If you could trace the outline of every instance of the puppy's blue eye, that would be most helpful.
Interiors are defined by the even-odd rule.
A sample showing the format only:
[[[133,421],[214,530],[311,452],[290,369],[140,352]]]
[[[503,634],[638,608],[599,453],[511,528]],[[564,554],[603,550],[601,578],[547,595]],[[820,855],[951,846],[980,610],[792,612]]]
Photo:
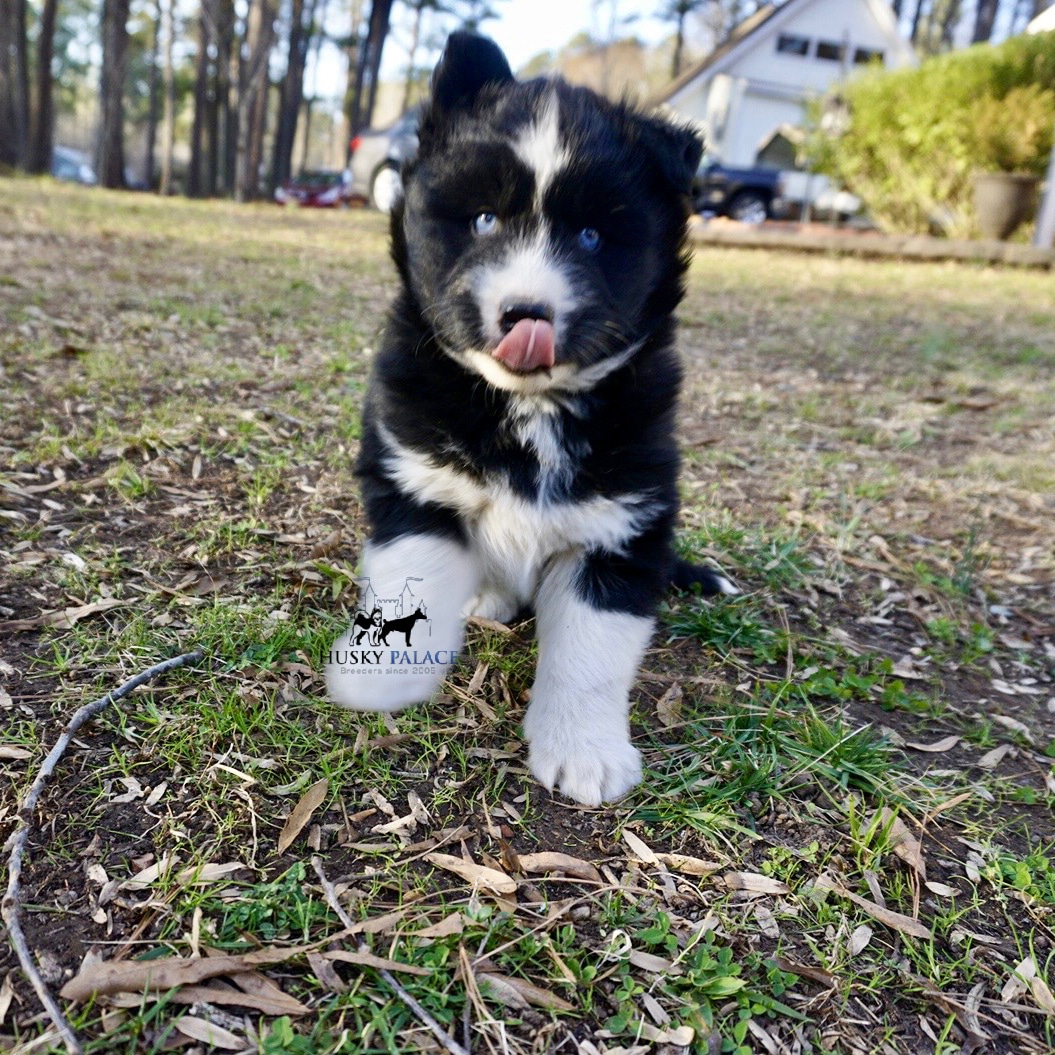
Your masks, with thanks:
[[[498,220],[494,213],[487,212],[483,212],[476,215],[472,222],[472,230],[476,235],[485,236],[494,233],[498,225]]]
[[[601,242],[601,235],[595,228],[585,228],[579,232],[578,237],[579,246],[590,253],[596,252],[600,248]]]

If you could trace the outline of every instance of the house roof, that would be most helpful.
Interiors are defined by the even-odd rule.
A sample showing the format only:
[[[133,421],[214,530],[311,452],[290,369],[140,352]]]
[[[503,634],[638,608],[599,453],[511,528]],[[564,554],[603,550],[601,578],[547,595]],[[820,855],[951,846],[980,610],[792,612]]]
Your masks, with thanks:
[[[1027,32],[1032,33],[1037,33],[1055,30],[1055,6],[1040,13],[1031,21],[1027,27]]]
[[[767,3],[734,27],[727,39],[703,59],[685,70],[673,81],[665,87],[655,102],[664,102],[725,57],[747,38],[760,29],[784,6],[773,3]],[[792,4],[796,0],[787,0],[787,4]]]
[[[816,0],[784,0],[783,3],[767,3],[735,27],[729,37],[705,58],[685,71],[661,91],[654,101],[657,105],[666,103],[686,87],[708,73],[715,74],[728,67],[740,53],[753,45],[752,38],[759,34],[775,19],[780,18],[770,29],[774,33],[779,25],[790,19],[795,8],[805,7]],[[866,0],[867,5],[885,28],[893,46],[901,47],[907,61],[914,61],[914,53],[898,32],[897,23],[887,0]]]

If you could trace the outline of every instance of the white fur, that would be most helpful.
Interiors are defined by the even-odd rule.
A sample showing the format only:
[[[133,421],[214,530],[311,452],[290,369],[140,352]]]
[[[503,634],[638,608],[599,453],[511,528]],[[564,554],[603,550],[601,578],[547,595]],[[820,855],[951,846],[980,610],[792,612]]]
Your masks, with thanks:
[[[540,500],[545,500],[568,486],[571,482],[573,471],[572,455],[581,456],[586,453],[585,449],[572,451],[564,434],[558,406],[550,400],[528,398],[511,401],[508,415],[511,428],[520,445],[533,451],[539,462],[538,481]]]
[[[478,587],[478,564],[464,547],[455,542],[428,535],[407,535],[381,547],[368,542],[364,550],[363,571],[378,597],[398,596],[408,576],[421,578],[420,591],[426,604],[432,633],[426,646],[420,634],[413,647],[420,651],[460,651],[464,638],[463,609]],[[401,672],[400,665],[389,662],[390,653],[403,651],[397,641],[389,645],[376,647],[383,659],[376,667],[379,673],[364,674],[364,668],[329,663],[326,671],[328,694],[332,700],[342,706],[357,710],[376,711],[394,711],[429,699],[439,687],[450,665],[431,664]],[[331,647],[331,654],[352,649],[352,627]]]
[[[505,308],[511,304],[542,303],[553,311],[554,339],[559,348],[565,317],[576,305],[571,283],[551,247],[548,225],[542,222],[532,235],[513,241],[501,262],[478,267],[469,278],[469,284],[478,302],[483,327],[487,337],[497,343],[503,335],[500,324]]]
[[[535,178],[535,207],[541,211],[545,193],[562,169],[569,164],[572,155],[561,141],[559,123],[559,107],[556,93],[550,92],[546,96],[534,121],[525,128],[513,144],[514,151],[522,162],[533,171]]]
[[[629,739],[629,692],[653,629],[653,619],[596,609],[580,599],[574,585],[580,563],[571,555],[554,563],[547,571],[537,594],[537,626],[540,651],[537,673],[523,727],[529,746],[529,766],[536,779],[550,790],[557,785],[564,794],[589,806],[620,798],[641,781],[641,758]]]
[[[381,433],[390,452],[387,467],[400,489],[420,503],[433,502],[455,509],[466,520],[483,584],[522,604],[533,598],[542,564],[553,555],[575,550],[598,548],[617,553],[646,526],[654,514],[650,494],[630,494],[609,498],[597,496],[582,502],[532,502],[516,494],[501,478],[479,481],[451,467],[437,463],[427,455],[400,445],[390,433]]]

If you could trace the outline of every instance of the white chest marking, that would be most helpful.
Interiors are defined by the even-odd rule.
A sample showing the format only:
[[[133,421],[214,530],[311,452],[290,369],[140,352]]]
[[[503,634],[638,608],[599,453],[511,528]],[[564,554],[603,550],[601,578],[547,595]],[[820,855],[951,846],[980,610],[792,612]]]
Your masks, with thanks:
[[[390,453],[385,466],[402,491],[420,503],[432,502],[457,511],[464,521],[484,573],[484,581],[499,585],[525,602],[531,599],[543,564],[556,554],[597,549],[619,553],[655,516],[651,494],[628,494],[609,498],[598,496],[579,502],[548,501],[544,496],[534,502],[515,493],[504,479],[495,478],[478,481],[453,468],[436,463],[426,454],[404,447],[390,433],[382,433]]]

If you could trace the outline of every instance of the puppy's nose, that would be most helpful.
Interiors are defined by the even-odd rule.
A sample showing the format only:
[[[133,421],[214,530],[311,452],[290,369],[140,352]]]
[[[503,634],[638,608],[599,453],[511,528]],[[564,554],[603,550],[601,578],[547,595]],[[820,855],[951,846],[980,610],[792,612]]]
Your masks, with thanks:
[[[503,334],[508,334],[517,323],[525,319],[536,320],[543,320],[552,324],[554,316],[553,310],[550,306],[540,303],[514,303],[503,306],[499,324]]]

